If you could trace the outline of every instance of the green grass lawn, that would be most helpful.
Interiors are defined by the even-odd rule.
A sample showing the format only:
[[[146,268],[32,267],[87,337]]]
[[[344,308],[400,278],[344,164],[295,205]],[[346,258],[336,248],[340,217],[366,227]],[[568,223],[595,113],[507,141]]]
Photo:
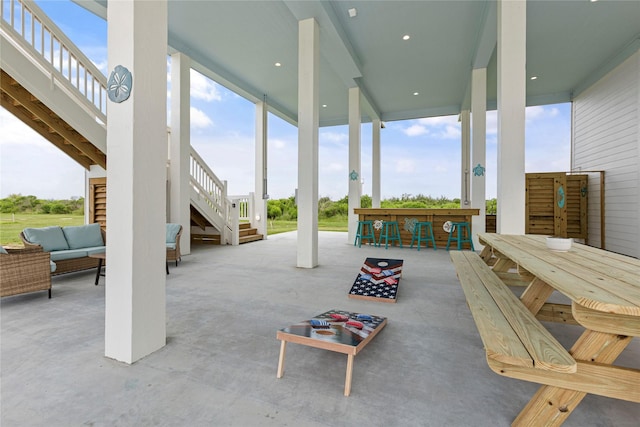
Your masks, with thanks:
[[[0,213],[0,244],[5,245],[13,244],[22,244],[19,234],[24,228],[31,227],[43,227],[57,225],[61,226],[74,225],[84,225],[84,215],[58,214],[38,214],[18,213],[14,214]]]
[[[0,213],[0,244],[5,245],[13,245],[22,243],[19,237],[19,233],[25,228],[30,227],[43,227],[57,225],[61,226],[74,225],[84,225],[84,217],[81,215],[75,215],[65,214],[61,215],[51,214],[34,214],[20,213],[14,214]],[[337,218],[323,219],[319,220],[318,227],[320,231],[339,231],[346,232],[348,227],[346,217],[335,217]],[[297,230],[297,221],[273,220],[268,220],[268,234],[270,235]]]
[[[347,217],[334,217],[336,218],[324,219],[320,219],[318,223],[318,229],[321,231],[340,231],[344,232],[348,231]],[[297,230],[297,221],[273,220],[269,219],[267,224],[268,228],[268,235],[270,235]]]

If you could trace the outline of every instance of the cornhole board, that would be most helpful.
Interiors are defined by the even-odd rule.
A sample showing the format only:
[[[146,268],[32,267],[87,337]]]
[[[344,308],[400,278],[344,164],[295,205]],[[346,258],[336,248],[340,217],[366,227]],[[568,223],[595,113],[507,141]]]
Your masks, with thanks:
[[[402,274],[403,260],[395,259],[373,258],[366,258],[366,259],[348,295],[350,298],[392,303],[396,303],[397,299],[400,280]]]

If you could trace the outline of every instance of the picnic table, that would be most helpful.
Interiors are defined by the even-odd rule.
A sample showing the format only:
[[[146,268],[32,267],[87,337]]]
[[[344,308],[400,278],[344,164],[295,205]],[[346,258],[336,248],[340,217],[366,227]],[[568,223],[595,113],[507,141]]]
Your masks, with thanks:
[[[499,357],[491,357],[487,350],[487,359],[492,370],[504,376],[540,383],[541,387],[514,421],[513,425],[561,425],[587,393],[640,403],[640,369],[612,365],[633,338],[640,336],[640,260],[576,243],[566,252],[557,252],[547,249],[544,235],[505,235],[490,233],[480,233],[479,240],[485,246],[479,257],[492,267],[491,273],[505,284],[527,284],[519,300],[537,319],[567,323],[577,323],[586,329],[568,352],[575,361],[575,370],[569,363],[543,364],[528,366]],[[570,305],[552,304],[546,302],[555,290],[571,300]],[[458,270],[461,282],[473,283],[468,273]],[[463,257],[457,254],[453,258],[457,271]],[[479,272],[486,277],[475,281],[488,281],[486,272]]]

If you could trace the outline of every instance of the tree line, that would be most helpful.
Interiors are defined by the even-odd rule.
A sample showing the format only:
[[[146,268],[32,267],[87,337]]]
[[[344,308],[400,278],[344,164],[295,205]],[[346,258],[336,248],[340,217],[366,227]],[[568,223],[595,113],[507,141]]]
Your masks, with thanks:
[[[24,196],[20,194],[13,194],[0,200],[0,213],[67,214],[84,215],[84,197],[73,197],[69,199],[57,200],[44,200],[32,195]],[[400,197],[392,197],[381,201],[381,208],[433,208],[452,209],[460,207],[460,198],[449,199],[443,196],[436,198],[419,194],[414,196],[410,194],[404,194]],[[292,220],[297,220],[297,207],[294,196],[287,198],[268,200],[267,215],[269,219]],[[320,219],[348,217],[348,195],[339,200],[333,201],[328,197],[321,197],[318,202],[318,214]],[[495,214],[497,209],[496,199],[491,199],[486,201],[487,214]],[[368,195],[362,195],[361,200],[361,207],[366,208],[372,207],[372,198]]]
[[[46,200],[37,198],[36,196],[30,195],[24,196],[20,194],[12,194],[7,197],[0,200],[0,213],[22,213],[45,214],[65,214],[84,215],[84,197],[73,197],[69,199],[57,200],[50,199]]]
[[[404,194],[400,197],[394,197],[382,200],[380,204],[382,208],[430,208],[453,209],[460,207],[460,199],[449,199],[443,196],[436,198],[419,194],[414,196],[410,194]],[[288,198],[269,200],[267,207],[267,215],[270,219],[293,220],[297,220],[297,207],[294,196]],[[348,216],[348,196],[346,196],[338,201],[333,201],[328,197],[323,197],[318,200],[318,214],[320,219],[337,218]],[[497,203],[496,199],[486,200],[487,214],[495,214],[497,209]],[[361,208],[372,208],[372,198],[368,195],[361,196]]]

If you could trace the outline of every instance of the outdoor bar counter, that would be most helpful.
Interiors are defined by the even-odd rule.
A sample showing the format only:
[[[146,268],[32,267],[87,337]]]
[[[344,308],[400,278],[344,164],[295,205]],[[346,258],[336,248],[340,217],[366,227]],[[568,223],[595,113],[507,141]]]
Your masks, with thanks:
[[[457,222],[467,222],[471,225],[471,219],[473,215],[479,215],[479,209],[437,209],[415,208],[357,208],[353,210],[359,217],[359,221],[368,220],[374,221],[397,221],[399,225],[402,244],[407,247],[410,245],[412,236],[413,226],[416,222],[423,222],[427,221],[432,222],[437,248],[445,248],[446,246],[448,235],[443,229],[443,225],[446,221]],[[380,230],[374,228],[374,232],[377,242],[379,238]]]

